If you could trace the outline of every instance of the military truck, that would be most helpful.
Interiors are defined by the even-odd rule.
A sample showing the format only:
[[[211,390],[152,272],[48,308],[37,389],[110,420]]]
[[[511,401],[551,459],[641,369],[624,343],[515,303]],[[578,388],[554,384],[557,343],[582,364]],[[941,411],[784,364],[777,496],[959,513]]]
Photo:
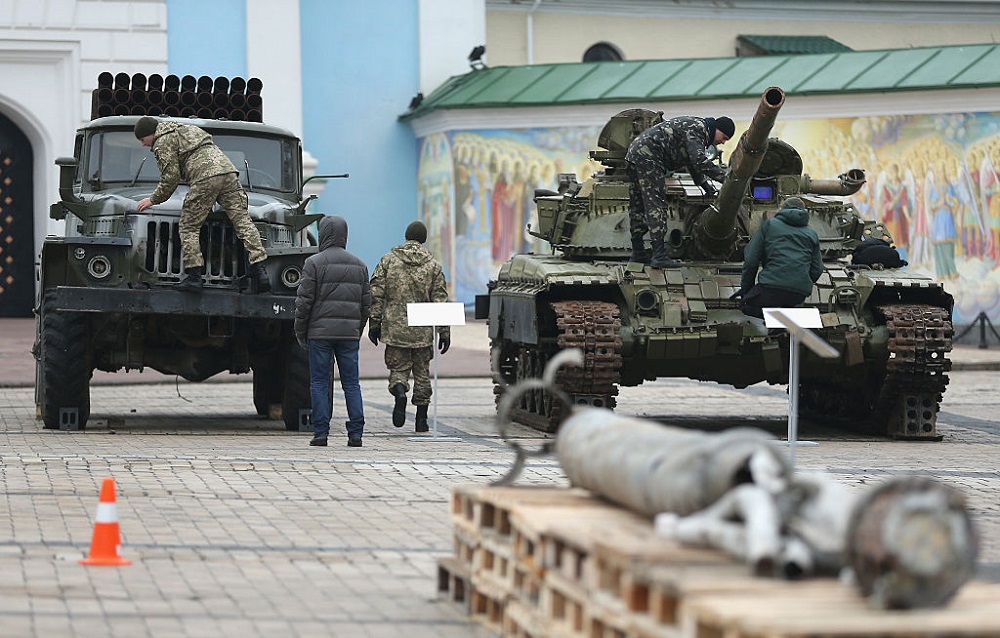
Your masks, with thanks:
[[[801,353],[799,405],[803,413],[813,419],[908,439],[937,439],[936,418],[950,366],[952,298],[938,281],[906,270],[853,264],[848,257],[866,237],[891,238],[882,225],[866,219],[845,199],[865,184],[864,170],[853,168],[834,179],[815,179],[804,173],[801,156],[788,142],[768,137],[785,98],[782,89],[773,86],[763,93],[758,109],[730,159],[727,176],[717,195],[706,195],[687,173],[678,172],[666,179],[667,225],[665,237],[670,257],[684,261],[682,268],[659,270],[630,260],[629,186],[624,155],[633,137],[663,118],[648,109],[628,109],[611,118],[590,155],[605,168],[581,185],[572,174],[562,176],[558,191],[537,191],[538,228],[530,231],[551,244],[552,254],[517,254],[502,266],[487,295],[477,299],[477,316],[488,317],[498,399],[509,384],[540,376],[548,360],[560,349],[577,346],[585,351],[586,365],[562,369],[556,380],[574,403],[614,408],[619,385],[636,385],[662,377],[684,377],[745,387],[759,382],[788,383],[788,334],[769,330],[758,320],[743,315],[732,295],[740,289],[743,249],[756,229],[792,195],[802,198],[810,215],[809,225],[819,235],[825,270],[804,305],[819,309],[824,327],[816,332],[841,353],[835,360],[823,359],[808,352]],[[567,411],[556,395],[540,389],[523,394],[513,412],[514,419],[545,431],[555,431]]]
[[[134,124],[146,110],[130,107],[133,114],[97,117],[77,130],[73,157],[60,158],[59,200],[50,207],[51,218],[66,221],[65,236],[47,236],[41,252],[37,313],[36,370],[36,402],[46,429],[85,429],[91,410],[89,386],[94,370],[110,372],[151,369],[199,382],[224,372],[253,374],[253,403],[259,415],[275,414],[279,405],[287,430],[307,428],[310,409],[307,352],[298,346],[293,333],[294,301],[305,258],[318,250],[307,227],[322,215],[305,213],[311,197],[303,200],[302,142],[291,132],[258,122],[195,118],[176,119],[204,128],[235,165],[249,200],[249,212],[267,252],[266,266],[271,282],[270,294],[254,294],[244,285],[248,264],[243,246],[224,212],[215,204],[201,232],[201,247],[205,260],[205,286],[199,293],[172,290],[184,274],[178,228],[182,201],[189,188],[183,182],[168,201],[136,213],[137,202],[152,192],[160,176],[154,156],[133,135]]]

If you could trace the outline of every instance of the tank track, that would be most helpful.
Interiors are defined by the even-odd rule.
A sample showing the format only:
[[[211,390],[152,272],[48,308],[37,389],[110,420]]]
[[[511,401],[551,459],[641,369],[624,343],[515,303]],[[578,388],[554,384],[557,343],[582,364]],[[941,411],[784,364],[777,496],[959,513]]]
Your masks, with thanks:
[[[889,357],[886,363],[886,375],[874,407],[874,417],[878,423],[885,423],[888,435],[901,439],[938,440],[942,438],[936,431],[936,420],[943,393],[949,381],[945,373],[951,369],[951,362],[946,355],[952,348],[953,328],[949,311],[942,308],[920,304],[892,304],[878,306],[877,310],[884,317],[889,333],[888,343]]]
[[[555,316],[557,349],[578,348],[584,352],[584,365],[577,367],[564,366],[557,374],[556,380],[561,389],[568,394],[574,404],[611,408],[615,407],[622,364],[619,308],[613,303],[593,301],[563,301],[550,303]],[[508,415],[511,420],[545,432],[555,432],[565,415],[564,405],[546,392],[527,392]],[[541,347],[521,345],[517,355],[516,371],[511,371],[514,383],[525,378],[540,377],[553,350],[546,351]],[[494,389],[497,399],[506,391],[499,383]]]

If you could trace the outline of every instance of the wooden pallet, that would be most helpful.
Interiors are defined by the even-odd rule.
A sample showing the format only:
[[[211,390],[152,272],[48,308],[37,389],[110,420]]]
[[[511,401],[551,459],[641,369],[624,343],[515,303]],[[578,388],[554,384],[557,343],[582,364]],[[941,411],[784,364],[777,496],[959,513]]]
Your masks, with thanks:
[[[471,592],[470,569],[468,565],[453,557],[445,557],[438,560],[438,593],[450,602],[456,603],[468,614],[470,610]]]
[[[977,582],[967,584],[945,608],[893,611],[872,609],[855,589],[831,579],[793,582],[780,590],[756,587],[742,592],[720,592],[697,594],[684,598],[681,613],[683,635],[698,638],[811,638],[818,635],[827,638],[904,638],[958,637],[1000,638],[1000,584]]]
[[[833,579],[815,579],[796,582],[752,577],[750,568],[717,551],[694,549],[655,536],[650,521],[574,488],[455,488],[451,505],[455,532],[455,556],[439,562],[439,590],[455,602],[465,604],[469,614],[494,633],[517,638],[926,638],[933,636],[1000,638],[1000,586],[971,582],[945,609],[891,612],[870,609],[856,590]]]

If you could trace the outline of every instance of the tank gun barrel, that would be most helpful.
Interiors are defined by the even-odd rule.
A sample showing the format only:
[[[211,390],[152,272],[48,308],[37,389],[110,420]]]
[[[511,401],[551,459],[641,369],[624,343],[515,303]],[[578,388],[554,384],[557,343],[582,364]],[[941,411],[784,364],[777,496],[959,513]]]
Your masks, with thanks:
[[[824,195],[848,196],[857,192],[867,182],[863,169],[853,168],[834,179],[813,179],[807,174],[802,175],[800,186],[801,192]]]
[[[767,148],[768,138],[773,127],[778,113],[784,102],[784,91],[777,87],[769,87],[763,94],[757,110],[748,128],[742,135],[731,157],[729,171],[723,183],[715,204],[706,211],[695,228],[695,239],[700,251],[711,257],[727,257],[735,244],[736,226],[735,221],[750,180],[759,168]]]

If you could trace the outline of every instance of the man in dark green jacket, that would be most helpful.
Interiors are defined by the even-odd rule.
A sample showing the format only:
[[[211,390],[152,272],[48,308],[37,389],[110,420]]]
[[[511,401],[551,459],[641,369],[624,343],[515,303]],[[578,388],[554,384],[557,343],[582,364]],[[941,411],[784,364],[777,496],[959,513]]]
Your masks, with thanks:
[[[740,308],[744,314],[763,319],[763,307],[797,307],[811,294],[813,285],[823,272],[823,264],[817,234],[808,227],[809,215],[802,200],[796,196],[786,199],[774,217],[764,221],[745,248],[741,287],[734,297],[742,297]]]

